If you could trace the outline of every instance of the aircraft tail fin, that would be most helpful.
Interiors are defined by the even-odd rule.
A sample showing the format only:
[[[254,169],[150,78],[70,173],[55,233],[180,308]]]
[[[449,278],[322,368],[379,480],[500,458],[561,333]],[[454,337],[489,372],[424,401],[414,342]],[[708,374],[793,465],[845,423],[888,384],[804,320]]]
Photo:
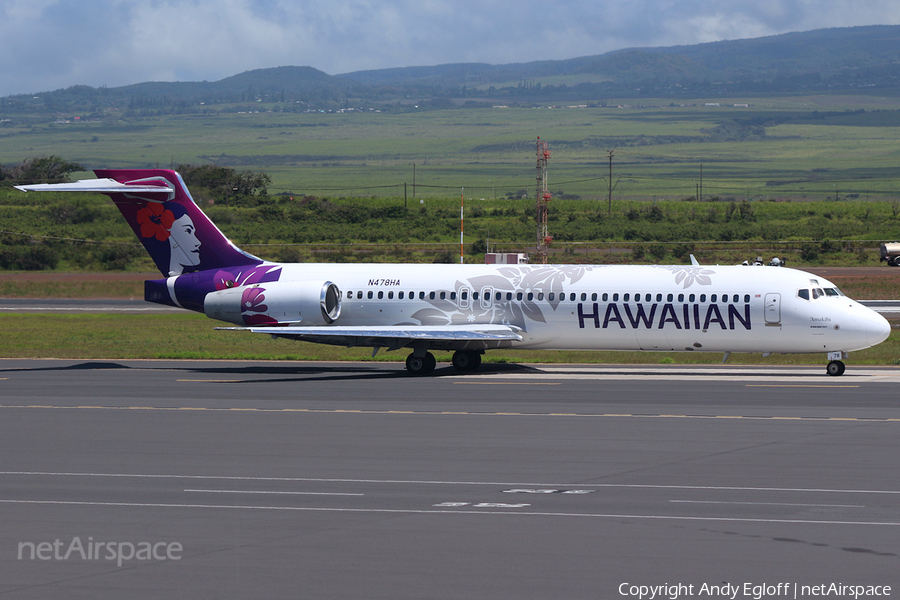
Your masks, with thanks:
[[[24,191],[77,191],[102,193],[111,197],[164,276],[168,277],[201,270],[260,264],[262,260],[239,249],[216,227],[194,202],[181,176],[173,170],[155,169],[135,169],[131,170],[95,170],[98,179],[79,181],[75,183],[17,186]]]

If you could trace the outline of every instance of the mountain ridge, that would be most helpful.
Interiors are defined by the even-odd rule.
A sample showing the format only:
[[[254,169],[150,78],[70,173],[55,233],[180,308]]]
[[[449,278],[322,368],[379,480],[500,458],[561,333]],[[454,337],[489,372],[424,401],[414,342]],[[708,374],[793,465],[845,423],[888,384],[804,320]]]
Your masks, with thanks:
[[[251,70],[213,82],[147,82],[114,88],[79,86],[49,92],[0,98],[0,113],[43,109],[69,111],[114,105],[138,112],[208,110],[214,105],[257,103],[279,103],[284,110],[334,109],[355,106],[384,107],[411,104],[437,107],[477,102],[546,102],[644,96],[671,97],[814,92],[868,88],[900,88],[900,25],[867,26],[823,29],[754,38],[655,48],[627,48],[591,56],[495,65],[486,63],[461,63],[356,71],[332,76],[311,66],[283,66]]]

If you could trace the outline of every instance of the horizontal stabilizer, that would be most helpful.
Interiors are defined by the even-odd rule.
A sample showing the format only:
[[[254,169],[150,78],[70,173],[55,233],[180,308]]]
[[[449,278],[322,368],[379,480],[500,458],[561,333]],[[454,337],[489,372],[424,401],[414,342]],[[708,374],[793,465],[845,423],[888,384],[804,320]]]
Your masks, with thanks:
[[[152,185],[139,185],[122,183],[109,178],[103,179],[80,180],[72,183],[44,184],[38,184],[15,186],[17,190],[28,192],[70,192],[113,193],[118,192],[132,194],[156,194],[160,196],[160,201],[172,200],[175,194],[174,189],[168,186]]]

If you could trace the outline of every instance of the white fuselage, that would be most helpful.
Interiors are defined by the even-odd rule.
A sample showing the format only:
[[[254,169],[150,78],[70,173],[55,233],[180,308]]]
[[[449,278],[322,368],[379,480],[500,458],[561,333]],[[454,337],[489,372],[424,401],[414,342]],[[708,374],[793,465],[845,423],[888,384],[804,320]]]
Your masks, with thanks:
[[[482,324],[510,325],[521,329],[522,341],[502,343],[492,347],[567,349],[805,353],[859,350],[884,341],[891,327],[883,317],[840,293],[833,284],[812,274],[787,268],[751,266],[480,265],[354,264],[282,264],[281,281],[330,281],[341,290],[341,314],[333,326],[444,326]]]

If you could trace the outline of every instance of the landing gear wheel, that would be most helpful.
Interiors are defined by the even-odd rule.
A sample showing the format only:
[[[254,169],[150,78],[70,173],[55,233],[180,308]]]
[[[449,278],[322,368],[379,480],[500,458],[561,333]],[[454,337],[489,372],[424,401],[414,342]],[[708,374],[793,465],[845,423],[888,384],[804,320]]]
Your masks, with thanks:
[[[834,360],[829,362],[826,368],[827,374],[831,376],[839,376],[843,374],[845,370],[845,365],[842,361]]]
[[[418,376],[430,374],[434,370],[436,363],[434,356],[427,351],[423,357],[417,357],[413,354],[409,355],[406,360],[406,367],[409,374]]]
[[[465,372],[474,371],[478,369],[481,363],[481,353],[473,351],[456,351],[452,357],[452,364],[457,370]]]

